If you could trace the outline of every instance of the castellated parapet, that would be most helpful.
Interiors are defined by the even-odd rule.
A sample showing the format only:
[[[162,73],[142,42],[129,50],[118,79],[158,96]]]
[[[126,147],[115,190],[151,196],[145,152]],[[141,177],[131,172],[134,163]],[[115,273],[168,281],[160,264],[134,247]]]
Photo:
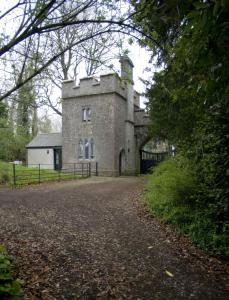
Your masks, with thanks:
[[[120,96],[126,101],[127,95],[127,81],[123,80],[115,73],[111,73],[109,74],[101,75],[99,79],[92,77],[87,77],[80,79],[79,85],[75,85],[75,80],[67,80],[63,81],[62,92],[62,99],[72,98],[90,95],[107,94],[112,93],[116,93]],[[140,107],[140,94],[134,90],[134,104],[136,107]]]

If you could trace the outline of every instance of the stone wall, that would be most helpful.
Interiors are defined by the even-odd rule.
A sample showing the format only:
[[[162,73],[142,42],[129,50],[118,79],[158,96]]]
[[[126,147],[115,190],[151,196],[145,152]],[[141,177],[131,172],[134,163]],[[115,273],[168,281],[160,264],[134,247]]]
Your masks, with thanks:
[[[126,99],[127,95],[126,83],[117,75],[117,74],[113,73],[111,74],[101,75],[99,79],[96,79],[92,77],[88,77],[80,79],[80,81],[79,85],[75,86],[75,81],[71,80],[69,80],[63,81],[62,92],[62,97],[63,99],[68,98],[84,96],[89,95],[87,96],[102,94],[107,94],[115,92],[125,99]]]
[[[93,138],[95,145],[94,158],[89,160],[99,162],[99,170],[109,174],[113,172],[114,168],[114,100],[115,98],[113,94],[103,95],[82,96],[75,98],[67,99],[63,101],[63,127],[63,164],[68,163],[84,161],[86,160],[79,158],[79,141],[81,140]],[[86,106],[91,108],[91,118],[90,122],[82,122],[82,108]]]

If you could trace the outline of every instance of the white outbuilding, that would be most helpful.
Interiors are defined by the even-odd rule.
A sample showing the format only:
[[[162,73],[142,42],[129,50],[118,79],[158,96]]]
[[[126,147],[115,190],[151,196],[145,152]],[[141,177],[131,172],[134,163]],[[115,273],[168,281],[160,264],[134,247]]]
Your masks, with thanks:
[[[49,133],[45,134],[39,134],[26,146],[27,152],[27,161],[28,167],[38,167],[39,164],[41,168],[49,169],[53,169],[58,170],[62,168],[62,133]]]

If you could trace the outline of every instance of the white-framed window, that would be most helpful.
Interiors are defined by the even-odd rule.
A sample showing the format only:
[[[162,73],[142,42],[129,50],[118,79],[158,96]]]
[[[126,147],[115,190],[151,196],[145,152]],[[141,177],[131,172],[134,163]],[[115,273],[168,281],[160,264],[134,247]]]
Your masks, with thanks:
[[[86,107],[82,108],[82,121],[85,122],[90,122],[91,120],[91,108],[89,107]]]

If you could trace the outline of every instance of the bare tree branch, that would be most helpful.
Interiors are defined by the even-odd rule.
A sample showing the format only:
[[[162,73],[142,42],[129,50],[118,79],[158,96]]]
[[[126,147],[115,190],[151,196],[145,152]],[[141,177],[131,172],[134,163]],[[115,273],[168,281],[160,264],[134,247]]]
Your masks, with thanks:
[[[53,57],[51,58],[43,65],[38,69],[34,71],[35,72],[28,77],[20,82],[19,82],[11,89],[7,92],[0,96],[0,101],[9,96],[18,89],[35,77],[48,67],[48,66],[73,46],[79,45],[80,44],[90,39],[103,34],[108,33],[112,34],[110,33],[120,32],[120,30],[111,30],[107,29],[107,30],[93,34],[83,38],[72,45],[68,46],[60,52],[57,54],[53,55]]]
[[[65,70],[64,79],[67,79],[68,73],[72,60],[72,48],[81,44],[95,37],[108,33],[121,33],[137,37],[136,35],[142,35],[154,42],[160,47],[152,37],[146,35],[132,23],[132,18],[136,12],[131,11],[118,14],[116,10],[109,12],[110,16],[105,19],[104,15],[108,14],[108,10],[113,4],[117,5],[117,1],[109,1],[111,2],[95,0],[78,1],[52,0],[43,1],[19,0],[16,4],[8,9],[0,16],[0,20],[7,18],[9,14],[14,15],[19,23],[16,31],[11,37],[7,37],[4,45],[4,40],[1,40],[0,49],[0,58],[3,60],[8,53],[20,53],[20,47],[23,41],[38,40],[34,43],[35,47],[32,59],[34,62],[34,72],[24,79],[23,74],[27,60],[31,57],[29,49],[26,53],[26,57],[23,58],[24,62],[21,69],[19,80],[16,80],[16,85],[7,90],[0,95],[0,101],[9,96],[25,84],[43,71],[57,59],[61,60]],[[51,46],[51,42],[45,44],[43,40],[45,40],[49,34],[53,32],[59,34],[59,52],[50,53],[46,58],[46,53]],[[69,40],[70,44],[62,46],[62,36],[60,32],[71,27],[78,33],[82,26],[84,36],[79,34],[75,36],[72,35]],[[94,66],[93,62],[88,69],[88,73],[92,74],[100,63],[99,59],[94,59]],[[40,41],[41,41],[44,53],[44,61],[41,57],[40,50]],[[93,55],[100,50],[93,48],[91,54]],[[18,11],[25,9],[23,15],[18,15]],[[74,73],[77,74],[77,65],[75,65]],[[85,36],[86,29],[89,33]]]
[[[60,112],[55,106],[54,104],[53,106],[52,100],[51,102],[50,96],[48,92],[48,90],[46,87],[45,92],[46,98],[48,101],[48,105],[53,111],[54,109],[54,112],[61,116],[62,116],[61,110]]]
[[[9,14],[14,10],[16,9],[14,8],[18,8],[21,4],[22,5],[26,3],[24,1],[20,3],[20,0],[18,2],[18,3],[13,6],[4,13],[1,15],[0,14],[0,19],[2,19]]]

